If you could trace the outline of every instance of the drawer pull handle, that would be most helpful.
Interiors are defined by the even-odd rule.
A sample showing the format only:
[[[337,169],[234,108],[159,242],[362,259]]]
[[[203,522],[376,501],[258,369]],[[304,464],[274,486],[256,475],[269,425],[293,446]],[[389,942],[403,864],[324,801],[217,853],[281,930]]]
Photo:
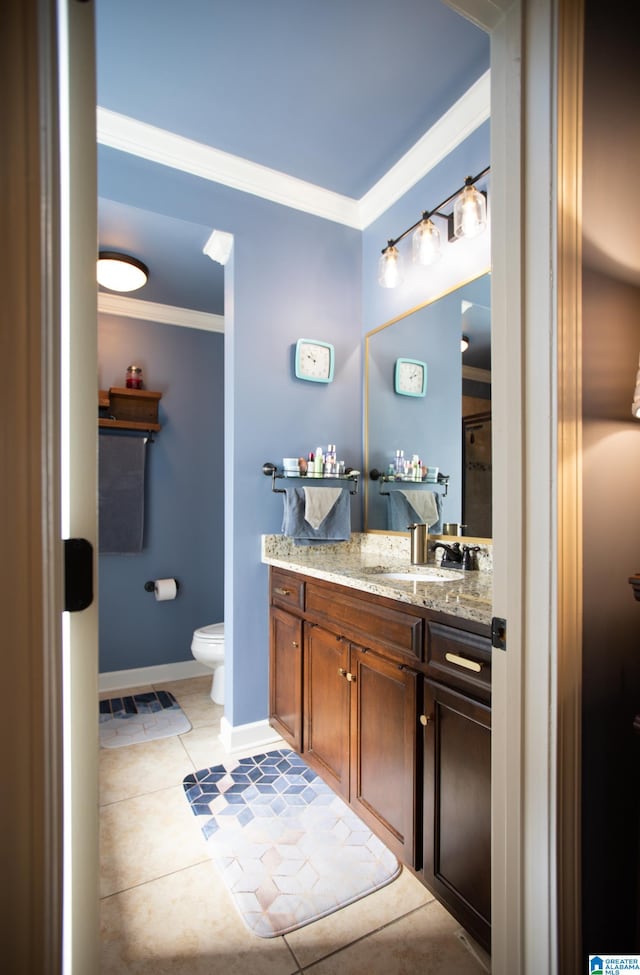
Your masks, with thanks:
[[[422,714],[419,719],[421,724],[426,727],[432,720],[432,716],[430,715],[426,715]]]
[[[449,662],[480,674],[483,664],[452,653],[445,653],[445,659]]]
[[[277,587],[274,590],[275,594],[283,596],[287,596],[291,595],[291,590],[283,588]]]

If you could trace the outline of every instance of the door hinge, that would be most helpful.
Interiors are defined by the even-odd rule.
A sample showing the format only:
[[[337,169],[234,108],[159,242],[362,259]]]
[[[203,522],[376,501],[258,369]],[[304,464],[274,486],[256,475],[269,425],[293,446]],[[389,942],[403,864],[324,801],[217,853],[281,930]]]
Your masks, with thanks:
[[[93,549],[91,544],[88,540],[81,538],[64,539],[64,572],[65,576],[64,611],[75,612],[83,610],[90,606],[93,600]]]
[[[492,646],[497,649],[506,650],[507,649],[506,640],[507,624],[506,619],[495,617],[493,617],[491,623],[491,634]]]

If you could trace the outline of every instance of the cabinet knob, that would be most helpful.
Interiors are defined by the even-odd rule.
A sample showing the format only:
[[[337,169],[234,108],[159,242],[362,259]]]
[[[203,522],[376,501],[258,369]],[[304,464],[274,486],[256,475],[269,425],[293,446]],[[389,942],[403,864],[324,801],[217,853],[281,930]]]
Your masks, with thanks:
[[[429,715],[421,714],[419,718],[420,722],[423,726],[427,726],[432,720],[432,715]]]
[[[347,681],[352,682],[356,682],[356,677],[353,673],[347,672],[345,676],[346,676]]]
[[[292,641],[292,645],[295,649],[296,648],[299,646],[299,643],[296,641]]]
[[[345,677],[347,676],[347,673],[345,669],[340,667],[339,669],[338,667],[338,672],[340,676]]]

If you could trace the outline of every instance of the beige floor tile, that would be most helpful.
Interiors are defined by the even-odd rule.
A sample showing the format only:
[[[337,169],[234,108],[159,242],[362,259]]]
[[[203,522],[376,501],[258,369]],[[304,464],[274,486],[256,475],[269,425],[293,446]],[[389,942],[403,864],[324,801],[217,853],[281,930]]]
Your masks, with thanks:
[[[305,969],[308,975],[403,975],[439,975],[444,972],[453,975],[484,975],[484,969],[454,934],[460,927],[438,902],[434,900],[425,906],[356,943]]]
[[[204,840],[186,799],[182,785],[126,800],[100,808],[100,895],[105,896],[168,874],[172,872],[209,859]]]
[[[101,904],[101,975],[205,975],[294,975],[299,969],[283,939],[260,939],[250,933],[241,920],[212,864],[207,862],[105,899]]]
[[[178,736],[116,748],[100,748],[99,753],[100,803],[102,805],[180,785],[184,777],[193,771],[192,761]]]
[[[190,759],[193,766],[192,772],[224,763],[229,758],[219,737],[219,722],[199,727],[194,727],[191,731],[180,736],[180,743]]]
[[[199,727],[214,724],[219,726],[220,719],[224,713],[224,707],[213,702],[210,697],[212,676],[205,676],[153,685],[155,690],[163,690],[171,692],[175,697],[193,727]]]
[[[152,689],[150,685],[141,685],[124,689],[99,691],[99,701],[123,697],[141,693],[146,693]]]
[[[403,870],[397,879],[383,888],[324,918],[284,936],[301,967],[305,967],[365,936],[396,919],[431,901],[433,896],[409,871]]]

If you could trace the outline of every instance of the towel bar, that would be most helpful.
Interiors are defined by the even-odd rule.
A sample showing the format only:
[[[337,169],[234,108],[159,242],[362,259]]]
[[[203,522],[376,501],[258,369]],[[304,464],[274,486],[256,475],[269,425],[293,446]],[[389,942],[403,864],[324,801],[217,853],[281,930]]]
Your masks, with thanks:
[[[358,491],[358,480],[359,472],[355,471],[351,468],[347,468],[344,475],[330,475],[321,478],[317,476],[308,480],[334,480],[349,481],[351,485],[350,490],[350,495],[357,495]],[[262,467],[262,471],[265,476],[271,476],[272,480],[272,493],[285,493],[285,488],[276,488],[275,483],[276,479],[281,479],[285,476],[283,471],[278,469],[273,463],[265,462]],[[300,475],[300,479],[307,480],[306,475]]]

